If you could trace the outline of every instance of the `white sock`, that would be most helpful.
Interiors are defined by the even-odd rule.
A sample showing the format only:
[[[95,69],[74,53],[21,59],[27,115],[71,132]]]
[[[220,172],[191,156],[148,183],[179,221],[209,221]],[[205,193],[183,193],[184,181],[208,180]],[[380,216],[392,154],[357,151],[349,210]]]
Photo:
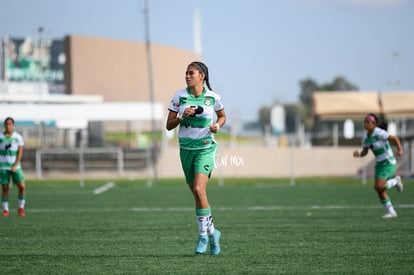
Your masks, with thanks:
[[[393,178],[392,178],[388,180],[387,180],[386,184],[386,188],[389,189],[390,189],[395,186],[398,182],[397,178],[395,177]]]
[[[214,218],[210,215],[209,225],[207,231],[207,232],[209,236],[213,235],[213,234],[215,230],[213,219]]]
[[[18,201],[18,208],[24,208],[25,204],[25,200],[23,199],[21,200],[20,198]]]
[[[212,235],[214,232],[214,227],[212,215],[211,214],[207,216],[197,216],[197,220],[198,224],[199,232],[200,235]]]
[[[207,235],[208,221],[208,216],[197,216],[197,220],[199,231],[199,235]]]
[[[383,203],[383,205],[387,212],[390,213],[394,214],[396,213],[394,208],[391,202],[391,201],[388,200],[387,202]]]
[[[3,210],[8,211],[9,211],[9,202],[7,201],[3,201],[2,204]]]

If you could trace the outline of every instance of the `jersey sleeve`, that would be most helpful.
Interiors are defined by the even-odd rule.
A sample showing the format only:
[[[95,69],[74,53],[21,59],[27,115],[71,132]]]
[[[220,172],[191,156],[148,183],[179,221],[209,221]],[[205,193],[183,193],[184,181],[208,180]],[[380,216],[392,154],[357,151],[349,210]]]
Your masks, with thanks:
[[[220,95],[216,94],[215,97],[216,97],[215,100],[214,110],[216,111],[220,111],[224,109],[224,103],[223,105],[222,99]]]
[[[380,138],[384,140],[388,140],[389,136],[390,136],[389,132],[385,131],[386,130],[379,128],[375,128],[377,129],[377,133]]]
[[[17,135],[17,140],[19,148],[20,146],[24,146],[24,142],[22,137],[19,133],[19,135]]]
[[[168,110],[178,113],[179,111],[179,95],[177,92],[173,97],[169,104],[168,109]]]

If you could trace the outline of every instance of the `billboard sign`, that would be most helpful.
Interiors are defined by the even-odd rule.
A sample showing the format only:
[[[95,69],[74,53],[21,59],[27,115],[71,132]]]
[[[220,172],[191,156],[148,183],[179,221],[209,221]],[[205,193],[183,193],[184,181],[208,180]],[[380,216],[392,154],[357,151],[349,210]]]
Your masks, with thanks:
[[[283,106],[279,104],[272,106],[271,113],[271,120],[272,134],[277,135],[281,135],[285,133],[285,110]]]
[[[63,40],[48,40],[25,38],[26,39],[10,38],[5,38],[3,41],[3,48],[4,74],[5,80],[14,81],[42,81],[51,82],[57,84],[63,84],[64,80],[64,64],[66,60],[63,47]]]

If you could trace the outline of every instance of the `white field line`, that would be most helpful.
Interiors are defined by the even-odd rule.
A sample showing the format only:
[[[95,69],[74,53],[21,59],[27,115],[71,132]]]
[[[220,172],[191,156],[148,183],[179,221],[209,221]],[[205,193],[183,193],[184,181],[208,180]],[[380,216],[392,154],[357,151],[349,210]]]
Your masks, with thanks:
[[[100,187],[95,189],[94,192],[95,195],[98,195],[102,193],[107,191],[112,188],[116,186],[115,185],[113,182],[108,182],[108,183]]]
[[[60,208],[48,209],[28,208],[27,211],[30,212],[39,212],[37,213],[46,212],[123,212],[127,211],[134,212],[185,212],[194,211],[194,207],[170,207],[172,208],[164,207],[134,207],[130,208]],[[358,206],[334,205],[330,205],[296,206],[262,206],[240,207],[221,207],[213,208],[213,211],[269,211],[292,210],[319,210],[358,209],[373,209],[382,208],[382,205]],[[401,205],[394,205],[397,209],[399,208],[414,209],[414,204],[403,204]]]

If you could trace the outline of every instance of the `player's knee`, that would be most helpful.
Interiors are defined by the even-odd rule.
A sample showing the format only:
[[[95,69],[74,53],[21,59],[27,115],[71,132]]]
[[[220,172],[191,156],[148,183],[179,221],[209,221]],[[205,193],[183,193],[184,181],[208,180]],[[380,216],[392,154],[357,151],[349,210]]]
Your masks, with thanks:
[[[192,190],[195,197],[200,198],[204,196],[205,195],[205,191],[204,188],[203,188],[199,186],[195,186]]]
[[[376,184],[375,183],[374,188],[378,193],[384,192],[386,188],[385,189],[385,185],[381,184]]]

